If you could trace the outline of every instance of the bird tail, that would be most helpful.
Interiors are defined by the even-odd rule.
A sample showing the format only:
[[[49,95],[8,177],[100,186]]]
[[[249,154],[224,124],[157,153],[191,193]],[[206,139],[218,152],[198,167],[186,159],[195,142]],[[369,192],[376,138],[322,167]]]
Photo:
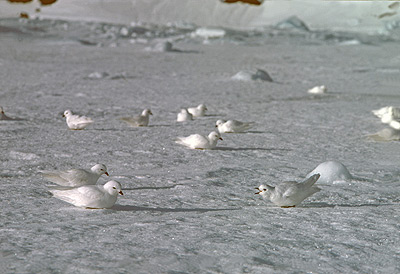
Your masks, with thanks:
[[[311,187],[320,177],[320,173],[319,175],[318,173],[313,175],[302,183],[304,184],[304,185],[308,187]],[[315,188],[317,188],[316,186]]]

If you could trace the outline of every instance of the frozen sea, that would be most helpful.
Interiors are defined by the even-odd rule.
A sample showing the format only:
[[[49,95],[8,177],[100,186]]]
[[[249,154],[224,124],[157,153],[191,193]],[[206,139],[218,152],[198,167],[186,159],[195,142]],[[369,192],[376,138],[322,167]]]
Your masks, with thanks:
[[[366,137],[386,127],[370,111],[388,105],[400,106],[400,47],[397,35],[372,35],[327,31],[311,31],[292,23],[250,31],[224,29],[200,31],[195,24],[153,25],[149,24],[127,25],[55,20],[0,19],[0,104],[8,116],[26,119],[21,121],[0,121],[0,217],[0,273],[360,273],[400,273],[400,180],[400,148],[398,142],[375,142]],[[56,199],[48,191],[48,184],[38,171],[90,167],[97,163],[105,163],[112,178],[122,184],[124,192],[112,209],[102,210],[81,209]],[[294,208],[280,208],[254,194],[260,183],[273,185],[284,180],[301,180],[319,164],[329,160],[339,161],[347,167],[354,179],[316,185],[323,189]],[[173,143],[175,138],[196,133],[207,134],[214,129],[217,119],[232,119],[257,122],[248,133],[225,134],[215,150],[203,151],[191,150]],[[93,118],[96,122],[83,131],[69,131],[61,114],[67,109]],[[176,123],[176,116],[182,107],[195,106],[204,102],[208,108],[207,116],[184,123]],[[120,121],[120,117],[138,115],[145,107],[153,111],[148,127],[132,128]],[[258,80],[240,81],[231,78],[239,72],[254,71],[258,69],[268,72],[274,82]],[[325,85],[329,93],[320,95],[307,94],[307,90],[318,85]],[[172,50],[164,50],[156,44],[172,42]],[[198,33],[220,34],[208,38]],[[103,185],[109,178],[104,176],[98,182]]]

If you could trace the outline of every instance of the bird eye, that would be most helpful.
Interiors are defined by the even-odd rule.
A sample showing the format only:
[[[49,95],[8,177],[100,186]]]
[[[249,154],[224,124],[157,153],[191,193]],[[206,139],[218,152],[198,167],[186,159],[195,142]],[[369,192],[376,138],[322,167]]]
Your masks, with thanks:
[[[113,189],[116,189],[116,187],[113,187]]]

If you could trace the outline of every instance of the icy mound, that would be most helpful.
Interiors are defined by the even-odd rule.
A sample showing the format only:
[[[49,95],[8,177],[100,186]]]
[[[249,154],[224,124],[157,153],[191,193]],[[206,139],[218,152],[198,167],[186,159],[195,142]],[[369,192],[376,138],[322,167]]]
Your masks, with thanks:
[[[306,176],[306,178],[308,178],[315,174],[319,173],[321,176],[319,180],[318,179],[318,183],[331,183],[336,181],[340,181],[352,179],[351,175],[347,169],[342,163],[335,161],[328,161],[318,165],[317,167]]]
[[[273,82],[272,78],[270,76],[266,71],[259,69],[258,68],[255,72],[251,71],[241,71],[231,77],[232,80],[243,81],[253,81],[259,80],[264,81]]]

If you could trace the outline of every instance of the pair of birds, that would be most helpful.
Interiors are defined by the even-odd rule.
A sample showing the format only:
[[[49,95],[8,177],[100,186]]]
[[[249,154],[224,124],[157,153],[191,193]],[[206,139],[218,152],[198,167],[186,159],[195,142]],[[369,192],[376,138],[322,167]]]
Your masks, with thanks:
[[[102,164],[97,164],[89,170],[79,169],[72,169],[64,171],[46,171],[41,174],[48,180],[61,186],[49,190],[55,197],[78,207],[89,208],[111,208],[116,202],[118,194],[123,195],[122,188],[120,183],[112,180],[103,185],[95,185],[102,174],[109,176],[106,166]],[[260,190],[256,194],[260,195],[264,198],[269,198],[275,204],[283,208],[294,207],[299,204],[308,197],[321,190],[313,184],[320,178],[320,174],[314,174],[303,182],[299,183],[292,181],[282,182],[276,186],[262,185],[256,189]]]
[[[400,130],[400,108],[395,107],[391,106],[388,106],[375,110],[372,111],[374,115],[381,119],[381,122],[387,124],[391,127],[397,130]]]
[[[376,141],[396,141],[400,140],[400,108],[395,107],[391,106],[388,106],[372,111],[374,115],[380,118],[381,122],[390,126],[385,128],[374,134],[368,135],[369,138]]]
[[[112,180],[103,185],[96,185],[97,182],[101,175],[105,175],[109,176],[106,166],[103,164],[97,164],[89,170],[79,169],[73,169],[62,171],[43,171],[42,174],[44,178],[60,186],[53,187],[49,190],[53,195],[55,197],[78,207],[89,208],[110,208],[115,204],[118,194],[123,195],[121,184],[119,182]]]
[[[181,145],[188,147],[192,149],[213,149],[216,147],[218,140],[223,140],[221,136],[222,133],[238,133],[243,132],[251,128],[254,124],[254,122],[243,122],[235,120],[227,120],[229,121],[221,120],[217,120],[216,125],[218,131],[212,131],[208,136],[204,136],[200,134],[193,134],[189,136],[185,137],[179,137],[174,141]]]
[[[207,109],[207,107],[203,104],[201,104],[196,107],[193,107],[181,109],[180,113],[178,113],[177,118],[177,122],[182,122],[189,121],[193,120],[193,117],[200,117],[205,116],[205,112]]]
[[[71,110],[66,110],[62,116],[66,117],[66,122],[68,127],[73,130],[81,130],[85,128],[92,123],[93,123],[93,121],[90,117],[76,115],[71,112]],[[150,109],[144,109],[140,115],[133,117],[126,117],[120,118],[121,120],[126,122],[130,125],[135,127],[142,126],[147,126],[149,123],[149,116],[153,114],[152,113]]]

